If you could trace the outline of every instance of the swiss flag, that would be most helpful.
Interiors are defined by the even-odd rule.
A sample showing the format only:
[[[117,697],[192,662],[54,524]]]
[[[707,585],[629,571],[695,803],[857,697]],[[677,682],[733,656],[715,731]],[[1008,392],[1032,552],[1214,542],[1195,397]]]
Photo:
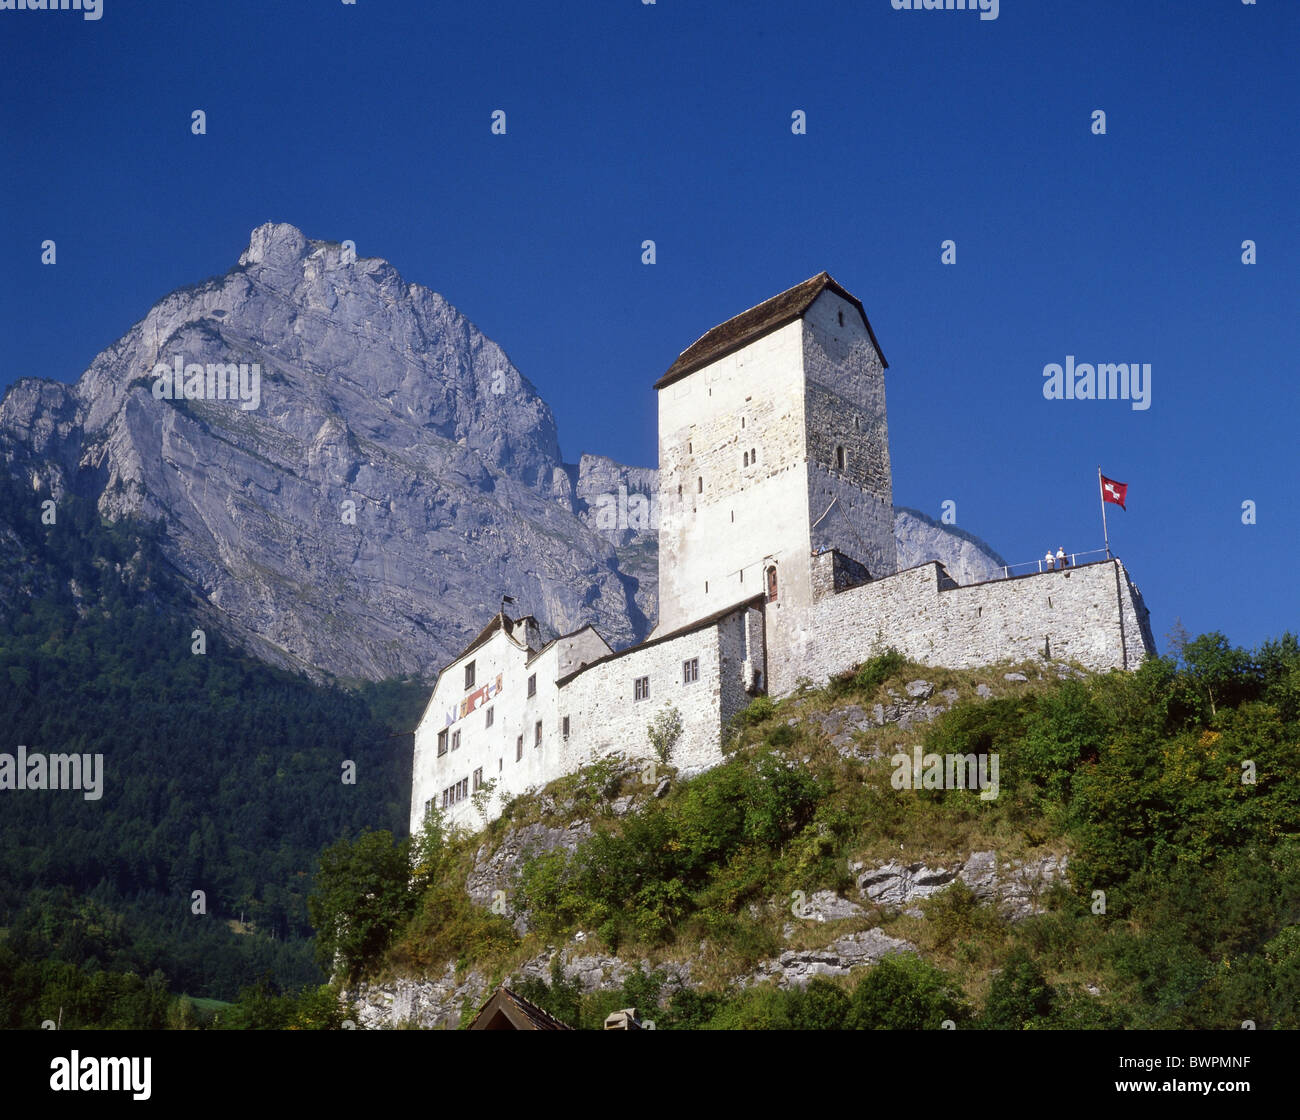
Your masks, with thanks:
[[[1125,504],[1128,484],[1116,481],[1101,475],[1103,501],[1120,505],[1121,509],[1127,509]]]

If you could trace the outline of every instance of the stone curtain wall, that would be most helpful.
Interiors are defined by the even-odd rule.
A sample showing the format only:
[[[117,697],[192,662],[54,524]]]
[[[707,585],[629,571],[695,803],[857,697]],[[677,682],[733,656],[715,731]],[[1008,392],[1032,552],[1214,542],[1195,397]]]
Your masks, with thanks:
[[[772,695],[788,694],[802,675],[820,683],[891,646],[908,657],[928,665],[967,668],[1007,660],[1042,658],[1047,644],[1054,660],[1072,660],[1091,670],[1134,669],[1154,651],[1144,605],[1119,561],[1108,561],[1060,571],[945,590],[940,590],[941,566],[931,563],[822,599],[805,612],[768,612],[769,626],[786,626],[789,660],[772,664]]]
[[[684,729],[670,762],[683,771],[694,773],[722,761],[719,736],[725,706],[735,706],[737,690],[744,691],[740,679],[744,611],[743,607],[714,625],[671,639],[631,650],[613,660],[588,668],[558,688],[558,712],[571,718],[571,734],[546,781],[576,770],[609,753],[620,751],[631,757],[654,758],[646,728],[658,712],[670,706],[679,710]],[[698,658],[699,680],[683,684],[683,661]],[[649,677],[649,699],[635,701],[634,680]]]

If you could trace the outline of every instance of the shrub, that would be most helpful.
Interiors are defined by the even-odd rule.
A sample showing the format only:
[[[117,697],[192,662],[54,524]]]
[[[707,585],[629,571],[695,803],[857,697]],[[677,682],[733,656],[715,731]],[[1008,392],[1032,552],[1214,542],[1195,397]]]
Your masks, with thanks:
[[[1018,949],[1008,958],[1003,967],[993,980],[979,1025],[983,1029],[1006,1030],[1020,1030],[1033,1023],[1046,1021],[1051,1015],[1054,993],[1036,963],[1022,950]]]
[[[812,979],[805,990],[794,999],[791,1020],[792,1028],[800,1030],[843,1030],[850,1011],[850,998],[841,988],[825,977],[818,976]]]
[[[959,1024],[970,1017],[969,1010],[944,973],[913,955],[887,956],[859,982],[850,1000],[850,1011],[846,1019],[846,1028],[860,1030],[939,1030],[946,1019]]]
[[[837,698],[852,695],[872,696],[890,677],[902,671],[907,661],[897,650],[890,648],[849,672],[837,675],[829,682],[828,690],[831,696]]]

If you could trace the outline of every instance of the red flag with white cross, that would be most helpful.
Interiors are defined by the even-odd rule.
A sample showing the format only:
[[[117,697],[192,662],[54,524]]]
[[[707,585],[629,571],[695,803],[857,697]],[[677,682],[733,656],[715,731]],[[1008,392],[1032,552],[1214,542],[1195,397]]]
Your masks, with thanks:
[[[1126,511],[1125,504],[1128,484],[1116,481],[1101,475],[1103,501],[1118,505]]]

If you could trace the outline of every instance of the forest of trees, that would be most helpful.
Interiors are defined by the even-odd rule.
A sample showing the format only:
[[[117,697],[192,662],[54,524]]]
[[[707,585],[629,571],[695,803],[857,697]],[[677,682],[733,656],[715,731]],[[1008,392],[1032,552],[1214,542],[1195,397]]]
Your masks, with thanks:
[[[103,798],[87,801],[76,791],[10,791],[0,794],[0,1026],[33,1026],[62,1012],[67,1025],[158,1025],[169,994],[227,1000],[260,983],[278,991],[322,984],[305,904],[320,851],[328,844],[368,827],[405,828],[414,723],[428,690],[410,681],[348,689],[318,686],[245,656],[207,626],[205,653],[194,653],[193,630],[202,626],[156,545],[159,528],[126,521],[109,525],[72,496],[60,500],[54,526],[39,521],[42,495],[3,478],[0,501],[13,519],[0,528],[7,551],[0,583],[0,723],[5,729],[4,751],[101,753],[105,761]],[[344,760],[356,763],[355,785],[342,782]],[[203,891],[203,914],[195,913],[194,891]]]

